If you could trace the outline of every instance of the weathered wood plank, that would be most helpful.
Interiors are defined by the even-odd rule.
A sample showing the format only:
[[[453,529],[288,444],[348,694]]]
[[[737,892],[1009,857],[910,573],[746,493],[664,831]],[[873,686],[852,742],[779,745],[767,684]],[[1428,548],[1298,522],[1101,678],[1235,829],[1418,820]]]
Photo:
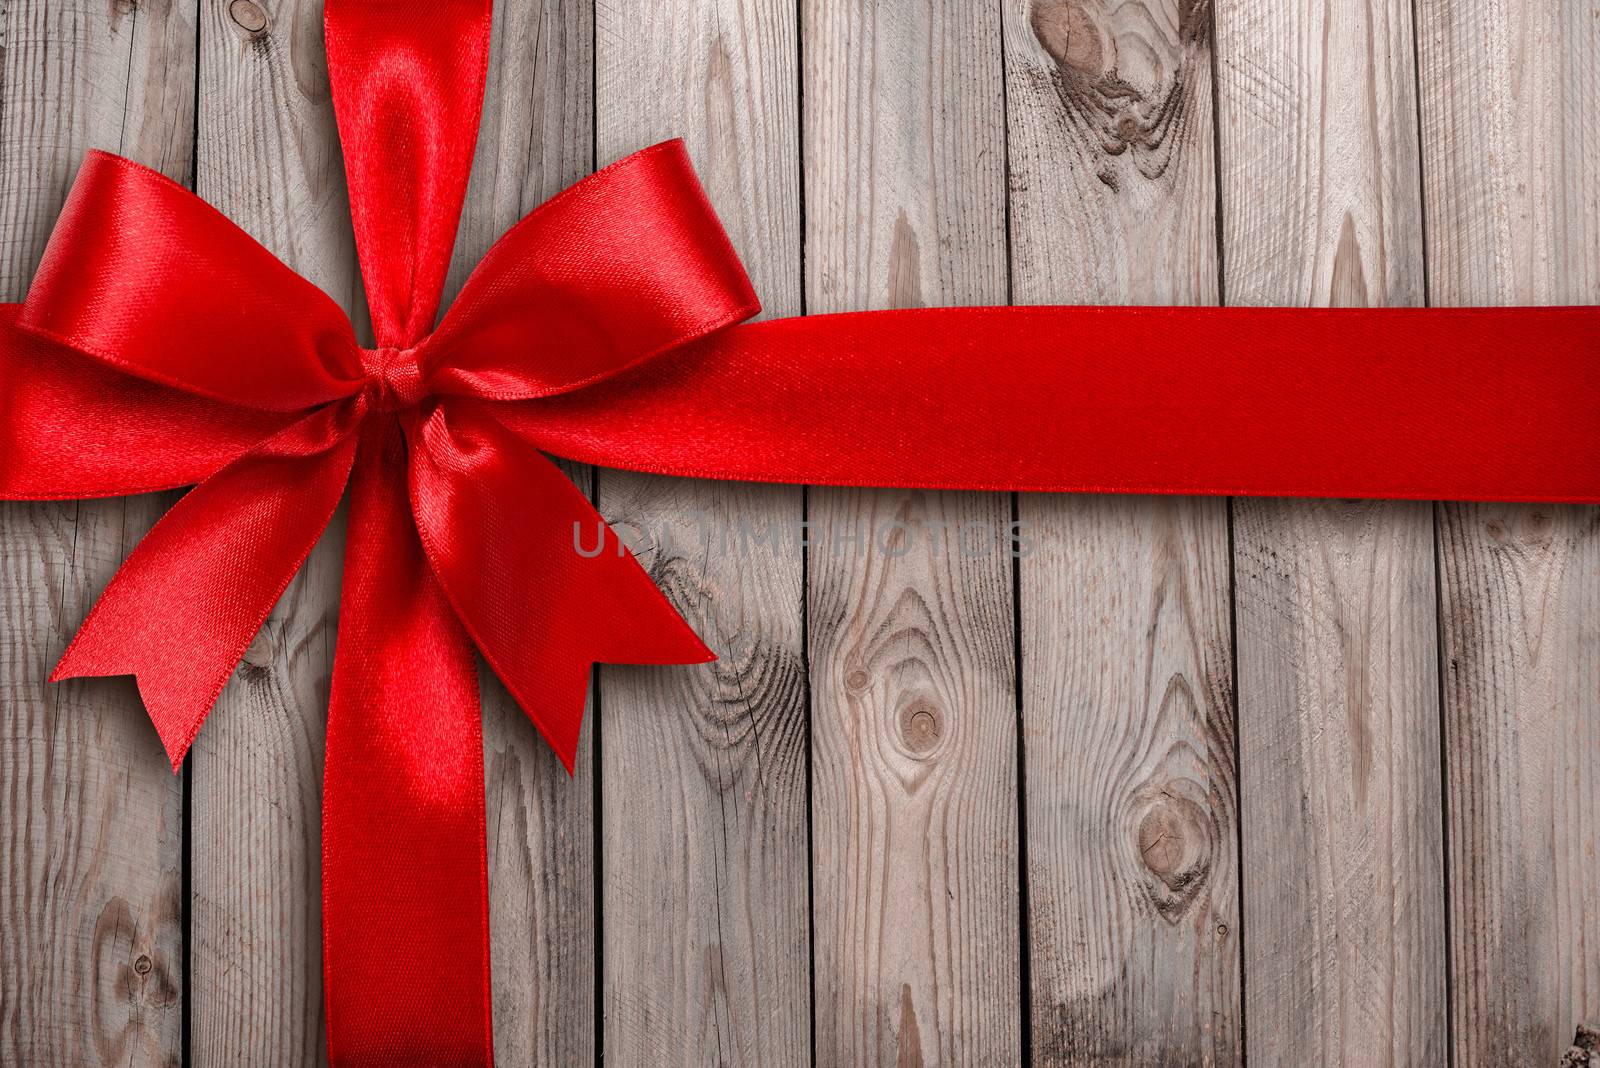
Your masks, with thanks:
[[[1425,505],[1403,502],[1240,502],[1236,522],[1236,554],[1245,957],[1249,1057],[1267,1063],[1444,1064],[1447,1038],[1444,875],[1432,511]]]
[[[1227,513],[1222,501],[1023,495],[1018,510],[1035,551],[1021,563],[1022,685],[1034,1064],[1232,1063],[1238,1059],[1240,1039],[1234,733],[1229,625]],[[1208,4],[1201,0],[1136,0],[1106,5],[1070,0],[1009,0],[1005,6],[1014,296],[1018,302],[1213,303],[1218,297]]]
[[[1216,37],[1219,163],[1226,298],[1229,304],[1281,306],[1413,306],[1424,304],[1423,229],[1410,0],[1383,0],[1354,6],[1330,0],[1216,0]]]
[[[1264,1062],[1444,1063],[1447,1034],[1443,844],[1432,508],[1409,503],[1240,500],[1234,506],[1247,1039],[1249,1057]],[[1424,303],[1423,255],[1410,0],[1353,5],[1317,0],[1219,0],[1216,16],[1224,286],[1230,304],[1383,305]]]
[[[810,493],[808,518],[813,532],[808,584],[813,716],[812,832],[815,965],[817,1060],[827,1064],[1017,1064],[1021,1055],[1016,726],[1009,496],[821,489]],[[1004,119],[999,25],[992,9],[953,0],[918,6],[809,0],[801,6],[808,311],[1006,302]]]
[[[1239,1046],[1236,828],[1228,633],[1226,529],[1215,502],[1191,499],[1091,498],[1051,511],[1027,511],[1035,553],[1023,562],[1023,670],[1034,1056],[1035,1064],[1234,1064]],[[1029,568],[1051,577],[1030,582]]]
[[[494,674],[482,666],[493,999],[496,1062],[505,1065],[576,1065],[594,1062],[596,967],[592,726],[586,730],[571,780]],[[527,212],[592,169],[592,4],[581,0],[542,0],[532,3],[497,1],[482,126],[446,296],[451,298],[490,245]],[[590,479],[588,469],[568,468],[587,491]]]
[[[601,511],[644,532],[640,559],[722,659],[703,668],[603,668],[599,752],[602,803],[604,1058],[609,1065],[801,1064],[809,1062],[805,679],[801,618],[800,490],[604,474],[598,479]],[[777,0],[675,0],[647,5],[606,0],[596,8],[598,153],[601,164],[667,136],[682,135],[770,314],[799,312],[800,238],[795,5]]]
[[[1600,835],[1600,644],[1600,515],[1594,508],[1451,505],[1440,508],[1450,870],[1454,1063],[1463,1066],[1557,1063],[1577,1025],[1600,1016],[1600,866],[1596,845]]]
[[[88,1064],[169,1065],[181,1060],[184,956],[182,922],[182,781],[172,775],[130,679],[95,679],[50,686],[45,679],[98,593],[171,497],[149,496],[122,500],[0,505],[0,1003],[0,1063],[43,1066]],[[152,6],[47,0],[12,0],[0,6],[4,37],[4,79],[0,110],[0,297],[21,300],[84,151],[93,147],[121,152],[186,183],[191,179],[196,4],[179,2]]]
[[[191,868],[192,1056],[199,1064],[306,1065],[326,1061],[322,1022],[320,823],[322,759],[344,540],[342,510],[259,633],[197,739],[192,759]],[[348,310],[359,304],[360,287],[325,65],[320,4],[236,0],[205,4],[201,27],[198,186],[201,195]]]
[[[1005,0],[1013,289],[1018,303],[1205,304],[1218,301],[1209,0]]]
[[[1444,505],[1439,510],[1452,955],[1454,1062],[1460,1066],[1557,1063],[1578,1024],[1600,1020],[1600,729],[1600,512],[1592,508]],[[1430,295],[1436,304],[1596,303],[1600,298],[1600,23],[1592,3],[1570,0],[1513,3],[1506,0],[1420,0],[1417,9]]]
[[[1438,305],[1595,303],[1600,297],[1600,124],[1594,106],[1600,78],[1600,20],[1583,0],[1540,0],[1528,4],[1504,0],[1419,0],[1417,8],[1424,189],[1428,226],[1428,268],[1432,300]]]

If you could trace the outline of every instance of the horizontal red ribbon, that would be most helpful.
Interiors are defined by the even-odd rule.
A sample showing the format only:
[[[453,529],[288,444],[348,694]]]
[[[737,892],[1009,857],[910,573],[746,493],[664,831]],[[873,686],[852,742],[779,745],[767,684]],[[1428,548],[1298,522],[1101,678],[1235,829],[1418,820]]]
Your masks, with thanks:
[[[362,348],[342,311],[215,211],[161,176],[117,157],[92,153],[72,191],[26,303],[0,312],[0,498],[71,498],[196,485],[127,559],[64,656],[55,677],[132,673],[176,767],[240,657],[350,486],[351,515],[324,784],[325,959],[330,1053],[334,1064],[488,1064],[490,1055],[482,757],[474,644],[570,767],[592,662],[687,663],[711,656],[545,452],[599,465],[698,477],[874,486],[1108,492],[1600,501],[1600,312],[1593,308],[1436,311],[1111,308],[944,309],[810,317],[734,326],[757,311],[754,295],[677,142],[646,149],[585,180],[530,214],[491,250],[433,330],[475,138],[489,28],[489,0],[328,0],[328,54],[376,346]],[[573,532],[606,529],[607,551],[577,550]],[[395,963],[429,959],[425,975]]]
[[[590,464],[693,477],[863,486],[1169,494],[1600,502],[1600,308],[1303,310],[1255,308],[1031,307],[937,309],[843,314],[767,321],[731,329],[586,390],[508,411],[505,421],[534,447]]]

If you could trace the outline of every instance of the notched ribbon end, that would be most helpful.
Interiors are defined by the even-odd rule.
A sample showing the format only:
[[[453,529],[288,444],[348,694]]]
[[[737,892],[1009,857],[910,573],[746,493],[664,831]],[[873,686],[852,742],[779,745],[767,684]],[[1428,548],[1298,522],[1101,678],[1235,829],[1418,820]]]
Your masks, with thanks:
[[[118,615],[116,602],[103,595],[66,648],[47,680],[55,685],[72,679],[132,676],[141,703],[161,740],[174,773],[178,772],[199,730],[219,698],[237,662],[209,663],[197,658],[190,647],[179,653],[141,645],[139,638],[155,629],[147,625],[142,631]]]
[[[196,715],[163,700],[161,689],[153,680],[149,683],[130,665],[96,665],[77,663],[70,645],[48,677],[49,684],[61,684],[75,679],[132,677],[141,702],[161,742],[173,774],[179,774],[188,752],[214,700]]]
[[[210,710],[209,705],[196,716],[191,717],[180,711],[162,705],[159,699],[153,695],[139,675],[135,674],[134,679],[142,702],[155,726],[174,775],[181,773],[181,768],[206,716]]]
[[[686,622],[673,613],[677,626],[663,629],[663,638],[651,648],[641,648],[613,659],[588,660],[581,672],[568,670],[552,664],[539,674],[545,684],[538,689],[520,687],[512,677],[501,674],[512,695],[535,726],[570,777],[574,776],[581,731],[595,669],[602,665],[695,666],[719,660],[718,655],[706,645]]]

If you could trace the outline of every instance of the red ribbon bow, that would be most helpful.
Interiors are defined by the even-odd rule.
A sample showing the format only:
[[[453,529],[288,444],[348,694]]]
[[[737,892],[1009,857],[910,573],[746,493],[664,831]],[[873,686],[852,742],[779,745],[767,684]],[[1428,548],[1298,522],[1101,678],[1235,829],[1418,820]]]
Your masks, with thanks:
[[[363,349],[339,307],[209,206],[157,173],[110,154],[90,154],[64,208],[25,306],[9,311],[5,380],[13,418],[1,487],[27,497],[125,493],[197,483],[135,549],[88,617],[51,678],[132,674],[176,770],[239,659],[350,488],[351,512],[324,785],[324,906],[329,1048],[336,1063],[487,1064],[490,1044],[481,723],[473,644],[480,649],[570,770],[592,662],[692,663],[713,657],[626,551],[574,552],[574,530],[611,532],[565,475],[496,416],[499,409],[577,390],[754,313],[758,302],[677,141],[637,153],[574,187],[528,216],[491,249],[437,329],[433,329],[475,142],[488,36],[489,3],[411,4],[405,14],[336,1],[326,6],[329,59],[376,347]],[[430,983],[395,962],[430,960]]]
[[[538,209],[497,242],[433,330],[477,130],[489,33],[489,0],[329,0],[325,8],[329,64],[376,347],[363,349],[336,305],[197,198],[153,172],[111,155],[91,154],[71,194],[26,303],[0,311],[0,498],[79,498],[199,484],[150,532],[106,590],[52,677],[132,674],[176,768],[246,647],[350,487],[351,514],[326,756],[323,845],[327,1035],[334,1064],[487,1064],[490,1058],[483,776],[474,643],[570,768],[592,662],[691,663],[712,658],[578,491],[539,450],[610,466],[707,477],[882,486],[1600,501],[1600,317],[1594,308],[1355,312],[1124,308],[944,309],[780,320],[725,330],[757,310],[756,298],[677,141],[647,149],[595,174]],[[603,552],[577,550],[574,531],[604,531]],[[426,978],[395,962],[428,959]]]
[[[364,635],[340,644],[334,718],[359,695],[411,718],[441,696],[425,685],[436,650],[469,674],[468,633],[570,768],[591,662],[688,663],[713,659],[629,554],[575,543],[607,527],[571,482],[499,418],[503,408],[580,389],[755,312],[754,294],[696,181],[680,142],[668,142],[624,159],[539,208],[492,247],[436,331],[429,332],[453,234],[440,230],[410,257],[375,252],[417,240],[404,228],[372,232],[373,209],[394,192],[350,174],[365,263],[417,263],[403,272],[368,270],[378,348],[362,348],[342,311],[210,207],[156,172],[102,152],[87,157],[15,326],[160,386],[135,386],[138,411],[121,396],[106,448],[38,451],[33,480],[70,484],[75,497],[102,475],[117,493],[199,482],[129,556],[61,660],[55,678],[133,673],[176,769],[249,642],[325,527],[348,482],[353,502],[342,630]],[[23,418],[48,418],[63,406],[37,394],[73,381],[48,363],[59,354],[42,346],[17,386]],[[148,464],[149,480],[130,486],[128,463]],[[379,662],[392,655],[404,666],[390,679]],[[585,616],[608,620],[603,629],[572,626]]]

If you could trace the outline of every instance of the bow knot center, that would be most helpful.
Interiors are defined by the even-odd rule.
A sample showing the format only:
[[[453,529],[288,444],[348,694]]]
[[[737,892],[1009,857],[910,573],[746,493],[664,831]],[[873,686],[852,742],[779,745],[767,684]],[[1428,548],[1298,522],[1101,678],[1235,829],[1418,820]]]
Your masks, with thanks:
[[[368,391],[378,411],[395,412],[417,405],[427,396],[415,348],[405,349],[381,347],[372,349],[363,349],[361,354],[363,369],[368,377]]]

